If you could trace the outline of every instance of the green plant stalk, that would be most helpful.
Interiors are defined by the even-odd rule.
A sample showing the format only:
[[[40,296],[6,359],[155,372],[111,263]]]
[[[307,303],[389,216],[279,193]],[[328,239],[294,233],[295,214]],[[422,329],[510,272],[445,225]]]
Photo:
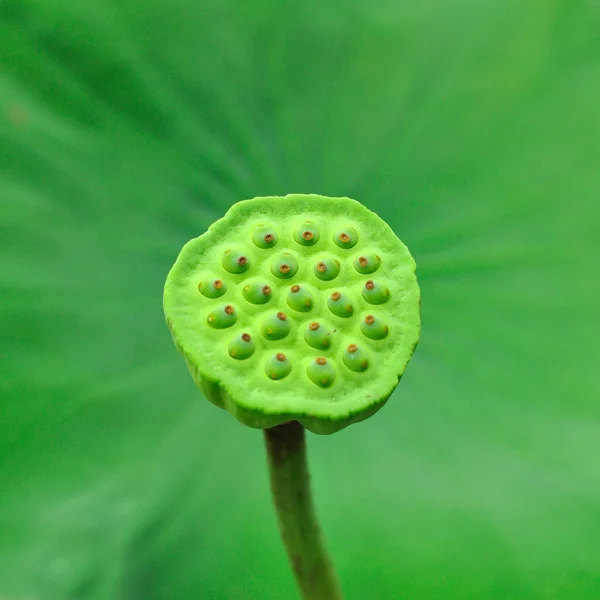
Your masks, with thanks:
[[[278,517],[279,527],[298,585],[305,600],[341,600],[342,596],[332,564],[324,545],[320,527],[317,521],[310,486],[310,478],[308,468],[304,427],[295,421],[264,430],[269,467],[271,488]]]

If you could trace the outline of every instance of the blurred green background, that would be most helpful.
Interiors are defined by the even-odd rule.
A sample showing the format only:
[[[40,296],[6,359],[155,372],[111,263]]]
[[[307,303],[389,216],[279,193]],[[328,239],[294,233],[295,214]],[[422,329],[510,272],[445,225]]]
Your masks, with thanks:
[[[160,293],[167,272],[185,241],[200,234],[234,202],[257,195],[309,192],[355,197],[387,220],[416,257],[422,293],[423,334],[417,352],[394,398],[376,417],[329,437],[309,436],[315,494],[328,541],[348,600],[531,599],[595,599],[600,597],[600,408],[598,287],[600,168],[600,5],[593,0],[422,0],[320,0],[127,0],[2,0],[0,8],[0,593],[1,600],[288,600],[296,595],[271,508],[261,435],[206,402],[195,389],[164,324]]]

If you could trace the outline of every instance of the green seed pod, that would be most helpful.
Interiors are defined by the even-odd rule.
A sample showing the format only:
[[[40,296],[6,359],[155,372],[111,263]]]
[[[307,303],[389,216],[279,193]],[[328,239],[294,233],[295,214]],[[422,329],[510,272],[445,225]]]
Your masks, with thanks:
[[[215,329],[224,329],[230,327],[236,323],[237,319],[236,311],[232,305],[224,305],[210,311],[207,317],[207,321],[210,326]]]
[[[246,254],[237,250],[228,249],[223,254],[221,263],[224,269],[228,272],[234,274],[240,274],[246,272],[250,266],[250,262]]]
[[[370,252],[366,252],[356,257],[353,263],[354,267],[356,271],[362,274],[370,274],[374,272],[379,268],[381,261],[380,257],[374,253]]]
[[[330,434],[373,415],[389,398],[403,374],[418,341],[420,330],[419,302],[420,294],[415,274],[415,264],[406,247],[378,216],[352,199],[290,194],[284,198],[268,197],[238,202],[203,234],[186,244],[170,271],[165,284],[163,303],[167,324],[197,386],[212,403],[229,411],[236,419],[253,428],[266,429],[294,420],[312,432]],[[366,303],[361,294],[371,303],[391,297],[383,309]],[[212,277],[220,277],[223,284],[220,288]],[[269,301],[260,303],[269,297],[265,285],[272,289]],[[378,282],[365,286],[370,276]],[[314,246],[305,246],[319,237]],[[241,336],[252,334],[248,342]],[[352,353],[347,345],[357,345]],[[326,357],[324,364],[315,361]]]
[[[198,284],[198,289],[202,295],[207,298],[214,299],[219,297],[223,295],[227,290],[227,285],[223,280],[219,279],[207,279],[209,280],[200,281]]]
[[[314,268],[314,273],[316,277],[324,281],[334,280],[340,273],[340,262],[336,259],[332,257],[327,257],[317,262]]]
[[[290,325],[287,316],[284,312],[278,312],[267,317],[262,323],[261,330],[262,335],[268,340],[279,340],[285,338],[290,332]]]
[[[345,249],[349,249],[353,247],[357,244],[358,240],[358,232],[352,227],[348,227],[344,229],[339,231],[334,234],[333,239],[334,243],[339,247]]]
[[[292,365],[288,357],[283,353],[278,353],[268,358],[265,364],[265,372],[270,379],[275,380],[281,380],[288,376],[292,369]]]
[[[313,307],[314,301],[312,293],[305,287],[304,288],[297,284],[291,286],[287,296],[287,305],[294,310],[301,312],[309,312]]]
[[[365,350],[354,344],[349,344],[345,349],[343,355],[343,363],[351,370],[357,372],[363,372],[368,368],[369,364],[368,356]]]
[[[250,334],[246,333],[242,333],[241,335],[236,336],[230,340],[228,348],[229,355],[236,360],[244,360],[252,356],[255,350],[255,344]]]
[[[382,319],[373,315],[367,315],[361,323],[360,327],[363,334],[370,339],[375,340],[380,340],[385,338],[389,332],[389,328]]]
[[[242,293],[245,299],[252,304],[264,304],[270,300],[272,296],[272,290],[270,286],[263,282],[254,281],[244,286]]]
[[[388,289],[385,285],[377,283],[371,280],[367,281],[362,289],[362,295],[365,300],[366,301],[371,304],[376,305],[382,304],[388,301],[390,297],[390,293]]]
[[[318,357],[313,361],[311,362],[307,368],[307,376],[311,381],[320,387],[326,388],[332,385],[336,376],[335,366],[324,357]]]
[[[318,242],[320,237],[319,229],[315,225],[310,222],[305,222],[302,226],[297,228],[294,232],[293,235],[294,240],[299,244],[305,246],[312,246]]]
[[[321,350],[327,349],[331,346],[332,340],[332,332],[328,327],[317,321],[312,321],[307,327],[304,334],[304,339],[307,344],[313,348]]]
[[[330,311],[336,316],[344,318],[348,318],[352,316],[354,311],[351,301],[346,295],[336,291],[330,295],[327,301],[327,305]]]
[[[297,273],[299,266],[298,261],[294,255],[284,252],[273,260],[270,270],[273,275],[281,279],[287,279],[292,277]]]
[[[274,228],[263,225],[259,225],[254,231],[252,235],[252,240],[254,244],[258,247],[262,249],[268,249],[273,247],[277,244],[278,240],[278,235]]]

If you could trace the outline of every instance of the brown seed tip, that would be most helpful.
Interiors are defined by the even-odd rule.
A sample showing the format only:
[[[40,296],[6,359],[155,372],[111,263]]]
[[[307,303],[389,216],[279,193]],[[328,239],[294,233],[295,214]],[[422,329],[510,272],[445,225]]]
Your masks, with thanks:
[[[315,362],[319,365],[325,365],[327,362],[326,358],[324,357],[318,357]]]
[[[223,284],[222,280],[216,279],[213,284],[213,287],[218,290],[222,288]]]
[[[333,292],[331,296],[332,300],[336,301],[340,299],[341,297],[341,293],[338,291],[334,292]]]
[[[358,258],[358,261],[360,266],[362,267],[366,267],[368,264],[368,260],[366,257],[362,256]]]
[[[319,329],[320,325],[318,322],[311,322],[309,326],[310,330],[312,330],[314,331]]]
[[[226,305],[224,309],[225,313],[230,315],[234,313],[234,307],[230,305]]]
[[[292,286],[291,286],[290,290],[292,291],[290,292],[296,293],[300,290],[300,286],[296,284]]]
[[[373,315],[369,315],[365,318],[365,322],[369,325],[371,325],[374,323],[375,319]]]
[[[374,289],[375,286],[373,281],[372,280],[368,280],[365,285],[366,289],[370,290]]]
[[[286,273],[289,272],[290,268],[289,265],[285,264],[282,264],[279,269],[282,273]]]
[[[282,362],[286,360],[286,355],[283,353],[277,353],[275,357],[277,361],[278,361]]]
[[[264,235],[264,241],[268,243],[272,242],[274,238],[274,235],[270,233],[268,233]]]
[[[249,342],[251,339],[251,338],[250,334],[246,333],[244,333],[241,335],[241,339],[245,342]]]
[[[237,263],[241,266],[245,265],[248,261],[247,257],[243,256],[239,256],[237,260]]]
[[[353,353],[354,353],[358,350],[358,346],[355,344],[349,344],[347,348],[348,352]]]
[[[283,312],[278,312],[277,314],[277,318],[280,320],[284,321],[287,320],[287,315]]]
[[[261,290],[264,295],[270,295],[271,293],[271,287],[267,285],[266,285],[264,286],[263,286],[262,290]]]
[[[345,232],[344,232],[340,234],[339,238],[342,242],[346,243],[350,240],[350,236]]]
[[[317,270],[320,272],[325,272],[327,268],[325,263],[323,262],[319,262],[317,265]]]
[[[313,233],[309,231],[304,231],[302,235],[302,236],[305,240],[309,241],[313,239]]]

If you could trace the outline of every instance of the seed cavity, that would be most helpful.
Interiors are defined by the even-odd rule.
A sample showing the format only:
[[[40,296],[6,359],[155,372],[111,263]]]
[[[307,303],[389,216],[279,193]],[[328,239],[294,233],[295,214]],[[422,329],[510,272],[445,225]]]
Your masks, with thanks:
[[[277,244],[278,240],[278,236],[274,229],[274,228],[264,225],[259,225],[254,231],[252,235],[252,240],[255,246],[262,249],[268,249],[273,247]]]
[[[368,280],[362,290],[362,295],[365,300],[366,301],[371,304],[376,305],[382,304],[388,301],[390,297],[390,292],[386,286],[372,280]]]
[[[227,286],[222,280],[218,279],[210,279],[203,281],[198,282],[198,289],[201,294],[207,298],[212,299],[220,297],[227,291]]]
[[[272,341],[282,339],[289,335],[291,327],[286,314],[282,312],[278,312],[278,313],[267,316],[261,326],[261,333],[265,339]]]
[[[255,350],[255,344],[249,333],[243,333],[239,336],[236,336],[231,339],[228,346],[228,352],[231,357],[237,360],[244,360],[252,356]]]
[[[233,326],[237,320],[237,315],[233,305],[225,305],[210,311],[207,316],[207,322],[212,328],[219,329],[224,329]]]
[[[365,350],[355,343],[351,343],[346,348],[343,354],[343,362],[349,369],[355,372],[363,372],[368,368],[369,364],[368,354]]]
[[[305,246],[312,246],[318,242],[320,238],[320,234],[318,228],[313,224],[308,222],[298,228],[296,228],[293,234],[293,237],[296,243]]]
[[[318,357],[308,365],[306,373],[309,379],[316,385],[323,388],[326,388],[332,385],[336,377],[336,373],[335,366],[324,357]]]
[[[348,318],[352,316],[354,312],[354,310],[351,300],[345,295],[338,291],[334,291],[327,301],[327,305],[330,311],[335,315],[342,318]]]
[[[339,261],[337,259],[330,257],[325,257],[314,266],[314,273],[317,278],[324,281],[334,280],[339,275],[341,266]]]
[[[299,266],[296,257],[289,253],[283,253],[275,258],[271,264],[270,270],[273,276],[282,279],[292,278],[297,272]]]
[[[334,234],[333,240],[335,244],[339,247],[344,249],[348,249],[353,247],[357,244],[358,240],[358,234],[355,228],[349,227],[343,230],[339,231]]]
[[[287,297],[287,303],[289,307],[298,312],[309,312],[313,307],[314,301],[313,294],[307,288],[296,285],[291,286],[291,287]]]
[[[267,359],[265,366],[265,372],[268,377],[273,380],[281,380],[288,376],[292,370],[292,366],[291,362],[284,353],[279,352]]]
[[[361,331],[366,337],[372,340],[381,340],[388,336],[389,330],[388,326],[382,318],[378,317],[377,318],[373,315],[367,315],[360,325]]]
[[[359,256],[354,260],[353,264],[356,271],[362,274],[370,274],[376,271],[380,267],[381,261],[380,257],[373,253],[366,253]]]
[[[236,250],[228,249],[230,250],[225,251],[222,257],[221,263],[223,268],[228,272],[232,274],[240,274],[246,272],[250,266],[250,262],[247,256],[243,253]]]
[[[332,335],[333,333],[329,327],[325,325],[322,325],[316,321],[309,324],[304,333],[304,342],[311,347],[320,350],[325,350],[331,347],[332,341]]]

